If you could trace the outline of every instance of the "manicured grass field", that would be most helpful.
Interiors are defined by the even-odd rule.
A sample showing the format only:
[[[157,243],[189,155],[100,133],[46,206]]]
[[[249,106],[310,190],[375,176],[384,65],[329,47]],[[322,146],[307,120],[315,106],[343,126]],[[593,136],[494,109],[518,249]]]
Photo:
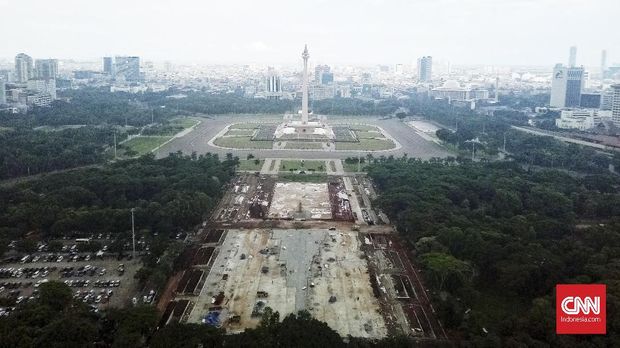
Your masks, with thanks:
[[[384,138],[383,134],[381,132],[375,131],[355,131],[356,135],[357,135],[358,139],[365,139],[380,138]]]
[[[122,145],[132,151],[134,151],[141,155],[148,153],[171,138],[171,136],[149,136],[147,137],[137,137],[130,140],[124,143]]]
[[[252,159],[250,160],[240,160],[239,162],[238,170],[256,171],[260,171],[264,163],[264,160],[258,160]]]
[[[368,125],[351,125],[348,127],[352,130],[357,131],[379,131],[379,129],[377,127]]]
[[[292,168],[294,172],[295,171],[299,171],[304,170],[304,171],[325,172],[326,170],[324,161],[313,161],[309,160],[304,162],[302,167],[302,160],[281,160],[280,171],[285,172],[290,172]]]
[[[238,136],[236,137],[223,137],[217,138],[214,142],[215,145],[223,147],[242,149],[271,149],[273,144],[271,141],[252,141],[250,136]]]
[[[278,181],[298,182],[302,182],[321,183],[327,182],[327,175],[323,173],[313,174],[300,174],[288,173],[278,174]]]
[[[260,124],[254,123],[235,123],[237,124],[233,124],[228,128],[231,129],[254,129],[259,128]]]
[[[186,117],[182,118],[178,118],[171,121],[171,124],[180,126],[184,128],[185,129],[189,128],[195,125],[199,121],[194,118],[189,117]]]
[[[360,142],[352,143],[336,142],[336,150],[353,150],[370,151],[387,150],[392,149],[396,146],[391,140],[385,139],[360,139]]]
[[[256,131],[253,129],[229,129],[226,133],[225,135],[230,136],[251,136]]]
[[[167,124],[157,124],[152,127],[148,129],[148,133],[143,134],[149,136],[171,136],[194,126],[200,122],[197,119],[189,117],[185,117],[183,118],[178,118],[170,120]]]

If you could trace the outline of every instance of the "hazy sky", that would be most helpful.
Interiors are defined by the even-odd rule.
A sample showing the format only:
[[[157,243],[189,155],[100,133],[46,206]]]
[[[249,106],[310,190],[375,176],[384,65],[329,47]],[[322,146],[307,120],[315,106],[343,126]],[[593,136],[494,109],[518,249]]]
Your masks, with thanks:
[[[49,57],[87,59],[120,54],[138,55],[146,59],[224,63],[297,63],[304,43],[308,43],[312,60],[317,63],[341,64],[410,63],[418,56],[425,55],[459,64],[551,65],[557,62],[567,63],[569,46],[578,45],[578,64],[599,65],[601,49],[607,49],[609,61],[620,62],[620,0],[303,0],[176,0],[172,1],[152,0],[0,0],[0,30],[1,36],[0,57],[12,58],[17,52],[25,52],[36,58]]]

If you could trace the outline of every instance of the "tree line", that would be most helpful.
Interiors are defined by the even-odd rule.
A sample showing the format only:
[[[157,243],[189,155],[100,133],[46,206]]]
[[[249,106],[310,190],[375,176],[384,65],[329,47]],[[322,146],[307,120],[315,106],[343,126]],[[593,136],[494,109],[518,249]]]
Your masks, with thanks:
[[[201,324],[187,324],[173,323],[158,329],[159,314],[153,306],[139,306],[122,309],[110,309],[104,313],[92,311],[91,307],[73,298],[71,290],[65,284],[58,282],[49,282],[41,285],[37,299],[19,304],[9,317],[0,317],[0,346],[7,347],[138,347],[166,348],[225,347],[336,347],[365,348],[390,346],[396,348],[412,347],[413,342],[404,337],[392,337],[381,340],[369,340],[354,338],[349,338],[347,343],[333,330],[324,323],[312,318],[307,311],[291,314],[280,320],[279,313],[266,308],[258,327],[234,334],[227,334],[221,329]]]
[[[620,218],[620,178],[610,174],[595,174],[577,177],[555,170],[527,171],[514,162],[478,163],[448,159],[425,162],[408,158],[379,158],[369,165],[368,172],[381,193],[375,204],[387,214],[410,244],[412,256],[423,268],[426,281],[432,288],[434,303],[448,332],[464,344],[472,346],[614,346],[620,344],[620,282]],[[554,286],[559,283],[607,283],[607,335],[585,337],[555,335]]]

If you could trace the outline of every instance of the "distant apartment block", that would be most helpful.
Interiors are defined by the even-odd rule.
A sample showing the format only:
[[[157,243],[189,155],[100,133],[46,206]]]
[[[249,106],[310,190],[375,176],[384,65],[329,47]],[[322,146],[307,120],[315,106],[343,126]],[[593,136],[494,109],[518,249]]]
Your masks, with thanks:
[[[432,81],[432,57],[430,56],[426,56],[419,58],[417,62],[417,66],[418,78],[419,82],[428,82]]]
[[[129,82],[137,82],[141,80],[140,71],[140,58],[135,56],[118,56],[115,57],[113,69],[115,79],[119,80],[123,80]]]
[[[620,126],[620,84],[616,84],[611,86],[613,93],[612,106],[611,104],[612,119],[613,123],[617,126]]]
[[[26,54],[22,53],[15,56],[15,81],[18,83],[26,83],[30,79],[34,77],[33,62],[32,58]]]
[[[36,78],[41,79],[56,79],[58,75],[58,59],[36,59],[35,64]]]

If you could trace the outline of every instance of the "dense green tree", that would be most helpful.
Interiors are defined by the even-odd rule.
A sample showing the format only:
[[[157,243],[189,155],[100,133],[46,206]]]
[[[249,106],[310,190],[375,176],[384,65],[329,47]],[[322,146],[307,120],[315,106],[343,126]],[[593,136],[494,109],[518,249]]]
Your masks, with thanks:
[[[554,333],[552,297],[556,283],[603,283],[608,285],[609,307],[614,308],[620,291],[619,283],[620,221],[607,207],[619,197],[620,178],[611,174],[597,174],[593,176],[577,176],[554,170],[529,170],[515,162],[475,163],[468,161],[433,160],[426,162],[409,158],[378,158],[369,166],[368,171],[381,193],[374,204],[390,216],[400,232],[412,245],[425,277],[432,289],[430,293],[445,326],[454,332],[466,346],[543,346],[547,344],[558,346],[575,346],[578,341],[565,337],[559,338]],[[579,345],[612,346],[620,342],[617,327],[610,328],[607,337],[589,337],[579,340]],[[608,311],[608,321],[616,323],[618,312]]]

